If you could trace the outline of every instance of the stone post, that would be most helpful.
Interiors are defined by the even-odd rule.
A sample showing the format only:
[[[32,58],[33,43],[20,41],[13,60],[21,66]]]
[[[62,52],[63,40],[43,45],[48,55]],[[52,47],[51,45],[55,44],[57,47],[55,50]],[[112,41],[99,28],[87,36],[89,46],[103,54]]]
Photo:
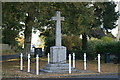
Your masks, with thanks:
[[[50,56],[48,52],[48,65],[50,61]]]
[[[28,54],[28,72],[30,72],[30,54]]]
[[[98,72],[100,72],[100,54],[98,54]]]
[[[36,75],[39,75],[39,57],[37,53],[36,58]]]
[[[20,69],[22,72],[23,68],[23,54],[21,52],[20,59]]]
[[[86,53],[84,53],[84,70],[86,70]]]
[[[75,53],[73,53],[73,68],[75,68]]]
[[[69,74],[71,74],[71,54],[69,54]]]

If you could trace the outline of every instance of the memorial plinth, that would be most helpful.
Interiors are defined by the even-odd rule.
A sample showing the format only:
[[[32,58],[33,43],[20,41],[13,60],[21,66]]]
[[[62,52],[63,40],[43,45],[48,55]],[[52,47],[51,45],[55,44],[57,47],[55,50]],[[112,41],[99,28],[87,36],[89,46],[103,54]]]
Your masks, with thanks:
[[[54,46],[50,48],[50,63],[53,64],[60,64],[63,63],[61,64],[66,63],[66,47],[62,46]]]

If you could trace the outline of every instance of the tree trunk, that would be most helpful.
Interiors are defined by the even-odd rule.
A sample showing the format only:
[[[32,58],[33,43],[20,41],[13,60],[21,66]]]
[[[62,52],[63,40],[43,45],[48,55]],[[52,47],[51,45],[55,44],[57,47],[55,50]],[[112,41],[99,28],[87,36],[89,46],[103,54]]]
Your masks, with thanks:
[[[25,25],[24,38],[25,36],[24,43],[24,58],[27,58],[27,56],[30,52],[31,47],[31,43],[32,31],[32,26],[30,24],[31,19],[32,20],[29,14],[27,18],[26,17]]]
[[[83,52],[85,52],[86,54],[87,50],[87,37],[86,33],[83,33],[82,36],[82,48]]]

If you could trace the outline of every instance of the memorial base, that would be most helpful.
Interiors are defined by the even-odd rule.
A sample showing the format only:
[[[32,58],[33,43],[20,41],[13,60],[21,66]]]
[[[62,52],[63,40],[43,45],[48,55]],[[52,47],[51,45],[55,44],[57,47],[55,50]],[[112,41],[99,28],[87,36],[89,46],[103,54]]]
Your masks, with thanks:
[[[45,68],[43,69],[41,69],[41,71],[55,73],[68,73],[69,69],[69,64],[47,64]],[[72,68],[72,71],[76,71],[76,70]]]
[[[69,68],[69,64],[66,64],[66,47],[62,46],[52,46],[54,47],[50,47],[50,64],[48,64],[42,69],[41,70],[41,71],[48,72],[62,73],[67,72],[68,74]],[[76,70],[72,68],[72,72],[74,70]]]

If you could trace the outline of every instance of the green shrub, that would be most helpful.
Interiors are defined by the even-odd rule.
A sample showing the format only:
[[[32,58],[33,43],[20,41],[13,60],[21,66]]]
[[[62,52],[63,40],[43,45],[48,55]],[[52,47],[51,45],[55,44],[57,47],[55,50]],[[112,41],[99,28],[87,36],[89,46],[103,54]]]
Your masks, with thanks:
[[[107,42],[112,42],[113,40],[111,37],[105,36],[101,38],[102,41]]]
[[[101,40],[89,40],[88,43],[88,48],[87,53],[88,59],[93,59],[98,55],[96,54],[100,54],[105,55],[103,54],[107,53],[113,54],[119,56],[120,54],[120,42],[112,41],[113,40],[105,41],[103,39]]]
[[[102,41],[97,39],[98,40],[89,40],[88,43],[88,48],[87,53],[88,59],[92,59],[93,60],[96,56],[96,47],[98,44],[102,44]]]
[[[101,44],[96,45],[96,52],[99,53],[103,54],[106,53],[115,54],[115,55],[119,53],[120,53],[119,48],[120,50],[120,45],[119,47],[120,43],[120,42],[113,41],[111,42],[104,42]]]

